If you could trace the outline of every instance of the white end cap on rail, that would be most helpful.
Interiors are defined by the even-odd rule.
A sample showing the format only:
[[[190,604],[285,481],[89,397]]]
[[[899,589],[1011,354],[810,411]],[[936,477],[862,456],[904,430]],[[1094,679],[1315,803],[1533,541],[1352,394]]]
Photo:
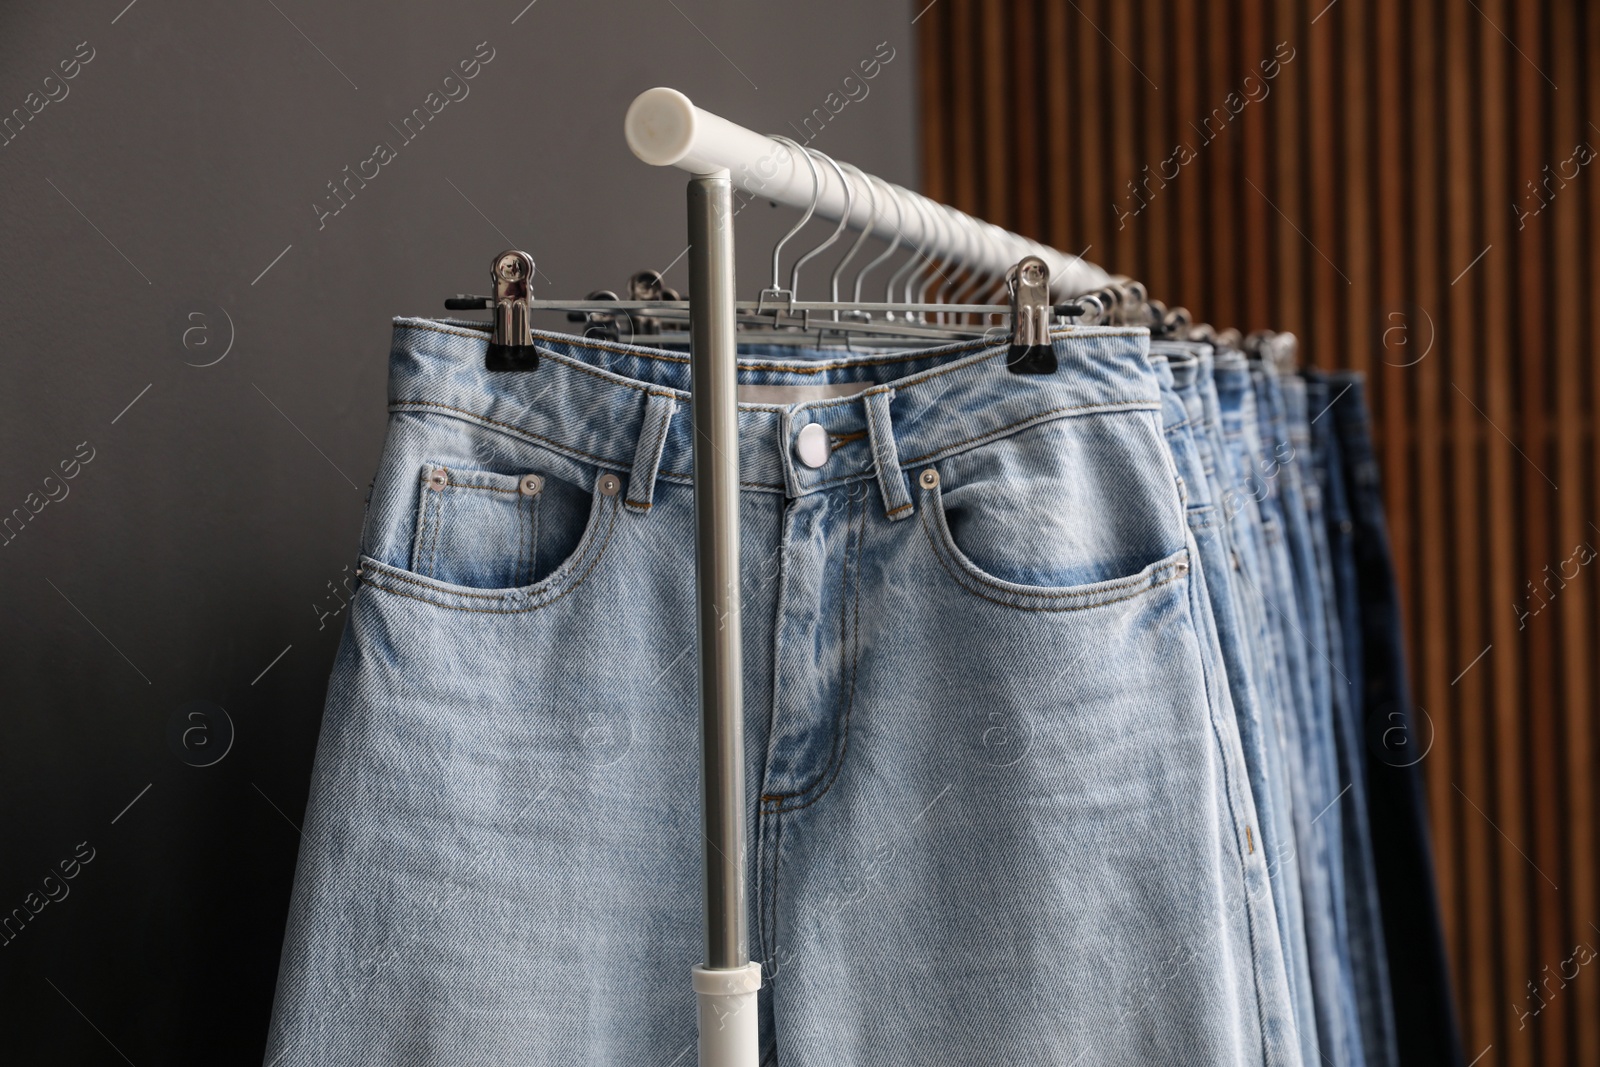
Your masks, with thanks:
[[[657,166],[676,166],[703,176],[727,173],[727,159],[744,157],[753,148],[763,147],[765,139],[696,107],[685,94],[667,87],[658,87],[643,92],[632,102],[625,117],[624,132],[630,149],[644,162]]]

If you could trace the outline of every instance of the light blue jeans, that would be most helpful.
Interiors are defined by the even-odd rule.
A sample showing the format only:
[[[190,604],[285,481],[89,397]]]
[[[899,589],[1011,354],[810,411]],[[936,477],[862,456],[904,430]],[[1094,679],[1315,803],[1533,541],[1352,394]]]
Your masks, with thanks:
[[[1152,344],[1152,361],[1161,384],[1164,428],[1174,463],[1186,491],[1188,520],[1200,562],[1193,579],[1205,587],[1207,608],[1199,620],[1211,633],[1215,646],[1213,665],[1222,692],[1215,698],[1233,715],[1243,768],[1253,799],[1248,845],[1268,858],[1260,880],[1249,885],[1254,907],[1249,914],[1259,968],[1270,972],[1288,993],[1278,1014],[1263,1016],[1277,1062],[1299,1062],[1302,1057],[1293,980],[1282,948],[1287,916],[1275,901],[1283,868],[1272,861],[1285,845],[1272,818],[1273,783],[1267,772],[1263,730],[1253,690],[1241,657],[1242,641],[1230,586],[1233,556],[1228,537],[1224,510],[1211,494],[1201,420],[1191,416],[1178,386],[1192,392],[1199,359],[1194,352],[1170,342]]]
[[[1017,377],[1004,369],[1005,347],[741,360],[741,384],[769,388],[740,412],[743,630],[752,954],[764,962],[763,1045],[783,1065],[1279,1063],[1268,1024],[1289,1011],[1285,981],[1259,967],[1250,886],[1266,883],[1266,855],[1250,843],[1251,796],[1203,614],[1207,608],[1143,330],[1076,329],[1055,339],[1060,373]],[[695,1027],[689,970],[702,956],[689,373],[683,354],[543,334],[537,373],[486,373],[486,334],[473,324],[403,318],[394,326],[389,433],[362,534],[360,578],[329,690],[270,1033],[268,1064],[668,1064],[692,1061]],[[815,422],[831,445],[817,468],[796,457],[798,434]]]
[[[1261,822],[1260,841],[1267,855],[1278,932],[1302,1059],[1314,1065],[1319,1059],[1297,862],[1280,721],[1257,674],[1257,662],[1268,653],[1258,595],[1257,552],[1237,540],[1254,536],[1238,513],[1241,507],[1236,472],[1223,439],[1220,408],[1213,380],[1212,346],[1170,341],[1152,343],[1152,359],[1163,355],[1171,374],[1173,393],[1182,406],[1182,431],[1192,438],[1194,456],[1200,467],[1189,479],[1204,484],[1211,507],[1198,513],[1191,497],[1191,524],[1201,553],[1227,677],[1253,793]],[[1205,515],[1205,521],[1197,526],[1197,514]],[[1169,441],[1177,430],[1168,425]]]
[[[1300,475],[1301,459],[1289,437],[1287,404],[1281,382],[1270,363],[1252,365],[1262,448],[1257,461],[1268,531],[1277,530],[1268,542],[1277,580],[1273,590],[1299,727],[1300,758],[1297,777],[1304,782],[1304,809],[1297,809],[1297,835],[1306,908],[1307,936],[1321,1052],[1336,1067],[1364,1067],[1365,1060],[1355,1008],[1344,918],[1340,787],[1332,738],[1331,701],[1328,686],[1326,626],[1311,551]]]
[[[1243,354],[1235,349],[1216,352],[1213,373],[1224,454],[1229,464],[1233,491],[1223,500],[1240,557],[1239,588],[1243,616],[1252,635],[1253,666],[1264,717],[1275,722],[1278,747],[1274,763],[1281,771],[1281,814],[1277,821],[1284,845],[1275,851],[1273,859],[1290,913],[1289,963],[1293,969],[1303,1059],[1308,1063],[1324,1063],[1310,955],[1311,899],[1306,889],[1315,869],[1314,856],[1301,850],[1301,826],[1309,819],[1299,718],[1288,674],[1283,635],[1283,608],[1276,595],[1277,577],[1265,514],[1267,484],[1260,472],[1259,420],[1249,366]]]

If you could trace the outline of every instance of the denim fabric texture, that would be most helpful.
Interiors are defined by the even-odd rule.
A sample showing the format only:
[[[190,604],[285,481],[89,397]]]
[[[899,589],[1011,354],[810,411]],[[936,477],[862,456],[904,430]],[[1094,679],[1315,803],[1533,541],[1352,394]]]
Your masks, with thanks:
[[[1304,380],[1296,375],[1279,375],[1275,402],[1291,458],[1283,469],[1285,511],[1297,591],[1302,612],[1302,633],[1310,654],[1306,657],[1312,688],[1312,716],[1321,775],[1331,792],[1322,816],[1317,819],[1316,829],[1328,858],[1328,872],[1338,948],[1341,1022],[1356,1062],[1365,1062],[1365,1049],[1351,952],[1344,856],[1346,805],[1354,786],[1340,775],[1333,707],[1333,687],[1350,684],[1334,660],[1334,646],[1328,622],[1324,575],[1318,552],[1316,532],[1321,522],[1321,493],[1314,476]]]
[[[1346,815],[1342,822],[1348,948],[1364,1047],[1369,1067],[1399,1067],[1394,1015],[1371,840],[1366,758],[1360,714],[1362,694],[1360,607],[1356,585],[1353,532],[1335,424],[1328,408],[1334,397],[1325,376],[1305,373],[1312,473],[1319,489],[1320,515],[1314,507],[1310,516],[1313,541],[1317,547],[1329,623],[1329,656],[1339,667],[1333,690],[1333,711],[1340,780],[1349,790],[1343,802]]]
[[[1213,377],[1213,355],[1210,345],[1154,341],[1151,352],[1166,354],[1178,398],[1182,402],[1218,522],[1206,527],[1210,543],[1221,552],[1207,555],[1208,539],[1197,531],[1222,652],[1269,864],[1269,877],[1303,1062],[1318,1062],[1315,1018],[1304,931],[1303,905],[1297,866],[1280,716],[1272,701],[1270,687],[1259,680],[1258,661],[1267,654],[1259,598],[1257,531],[1248,527],[1251,518],[1240,495],[1237,467],[1224,440],[1220,407]]]
[[[1299,759],[1296,776],[1303,788],[1296,798],[1296,827],[1306,908],[1307,937],[1321,1054],[1336,1067],[1360,1067],[1364,1062],[1355,1018],[1339,896],[1341,885],[1334,863],[1338,846],[1339,795],[1329,719],[1319,714],[1319,696],[1326,695],[1312,661],[1325,653],[1308,628],[1316,612],[1308,610],[1303,549],[1308,543],[1294,449],[1289,439],[1282,387],[1272,366],[1256,362],[1251,368],[1262,449],[1256,456],[1256,476],[1260,479],[1271,575],[1275,578],[1267,597],[1284,646],[1294,720],[1298,723]]]
[[[1248,624],[1254,628],[1255,670],[1264,716],[1274,720],[1279,746],[1276,763],[1282,770],[1282,810],[1278,820],[1287,846],[1274,857],[1295,931],[1290,943],[1290,965],[1295,968],[1303,1061],[1319,1064],[1327,1059],[1321,1047],[1321,1026],[1311,965],[1311,940],[1313,893],[1313,856],[1300,845],[1311,814],[1303,763],[1300,722],[1285,654],[1283,608],[1276,593],[1278,583],[1267,523],[1267,482],[1260,474],[1260,425],[1250,365],[1241,352],[1223,349],[1215,355],[1214,374],[1222,438],[1234,472],[1235,491],[1228,504],[1240,557],[1240,594]]]
[[[1192,579],[1205,587],[1207,610],[1201,613],[1202,628],[1209,630],[1213,671],[1221,691],[1215,697],[1233,716],[1236,727],[1228,744],[1237,747],[1238,770],[1248,778],[1253,796],[1270,797],[1263,773],[1261,727],[1251,705],[1236,705],[1221,634],[1224,621],[1237,630],[1228,587],[1230,553],[1223,510],[1211,495],[1200,438],[1201,421],[1193,418],[1176,388],[1179,377],[1191,392],[1199,358],[1165,345],[1153,346],[1151,356],[1160,383],[1164,429],[1178,475],[1185,487],[1188,520],[1201,562]],[[1247,813],[1250,848],[1267,856],[1267,862],[1250,872],[1259,879],[1249,885],[1253,941],[1258,970],[1270,974],[1273,996],[1263,998],[1263,1021],[1277,1062],[1300,1062],[1302,1050],[1288,972],[1279,931],[1279,913],[1272,884],[1277,829],[1263,826],[1259,810],[1253,803]],[[1247,687],[1244,699],[1254,702]],[[1236,632],[1229,642],[1237,646]]]
[[[1258,814],[1190,513],[1205,477],[1180,478],[1163,422],[1163,394],[1143,329],[1078,327],[1054,338],[1059,373],[1024,377],[1005,370],[1006,347],[978,342],[910,353],[752,355],[741,360],[741,385],[861,387],[854,395],[740,406],[742,614],[751,952],[767,971],[761,1001],[764,1059],[790,1065],[1301,1063]],[[540,333],[537,373],[486,372],[481,324],[400,318],[392,347],[389,432],[361,534],[360,569],[323,717],[269,1040],[267,1064],[670,1064],[691,1056],[696,1034],[688,971],[703,956],[688,361],[681,353]],[[832,447],[819,468],[796,457],[800,430],[821,424]]]
[[[1419,765],[1431,745],[1432,727],[1425,714],[1412,703],[1405,661],[1398,596],[1362,375],[1344,372],[1329,376],[1330,418],[1334,418],[1352,524],[1355,594],[1344,598],[1357,602],[1362,679],[1361,714],[1367,746],[1367,779],[1371,839],[1393,1001],[1399,1060],[1403,1064],[1460,1066],[1466,1062],[1455,1016],[1432,864],[1429,827]]]

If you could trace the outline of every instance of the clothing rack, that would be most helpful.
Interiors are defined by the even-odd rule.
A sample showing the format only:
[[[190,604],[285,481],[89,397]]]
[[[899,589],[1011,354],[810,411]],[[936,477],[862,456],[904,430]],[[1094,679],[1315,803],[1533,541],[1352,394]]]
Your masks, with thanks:
[[[643,162],[688,170],[688,214],[693,451],[696,527],[697,622],[702,733],[702,775],[705,870],[706,963],[692,970],[698,1005],[700,1067],[755,1067],[758,1058],[757,1003],[761,969],[748,955],[744,879],[745,827],[739,562],[736,316],[733,226],[735,191],[803,210],[861,232],[872,224],[872,208],[847,192],[842,174],[802,164],[803,153],[699,108],[676,89],[652,88],[635,99],[625,117],[625,136],[631,149]],[[1045,261],[1052,301],[1116,287],[1117,280],[1095,265],[904,190],[896,193],[915,209],[904,212],[897,226],[903,241],[922,254],[999,277],[1031,255]],[[793,292],[769,289],[762,298],[786,296],[792,306]],[[1048,344],[1048,324],[1038,324],[1040,341]]]

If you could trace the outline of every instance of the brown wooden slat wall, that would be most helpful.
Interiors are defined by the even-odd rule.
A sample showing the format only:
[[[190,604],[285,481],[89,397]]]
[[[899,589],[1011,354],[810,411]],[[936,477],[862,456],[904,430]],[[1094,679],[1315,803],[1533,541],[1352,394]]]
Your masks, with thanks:
[[[1595,428],[1600,392],[1593,353],[1600,322],[1600,176],[1574,150],[1600,151],[1600,9],[1577,0],[1220,0],[939,0],[921,16],[924,170],[929,195],[1147,282],[1153,294],[1219,326],[1293,330],[1310,364],[1369,372],[1417,700],[1434,735],[1424,762],[1442,903],[1468,1057],[1483,1065],[1600,1065],[1600,960],[1579,967],[1577,949],[1600,949],[1596,772],[1600,565],[1580,562],[1600,546],[1600,475]],[[1269,83],[1258,65],[1280,48],[1294,53]],[[1257,94],[1270,90],[1224,122],[1230,92]],[[1161,167],[1180,143],[1195,154],[1175,175]]]

